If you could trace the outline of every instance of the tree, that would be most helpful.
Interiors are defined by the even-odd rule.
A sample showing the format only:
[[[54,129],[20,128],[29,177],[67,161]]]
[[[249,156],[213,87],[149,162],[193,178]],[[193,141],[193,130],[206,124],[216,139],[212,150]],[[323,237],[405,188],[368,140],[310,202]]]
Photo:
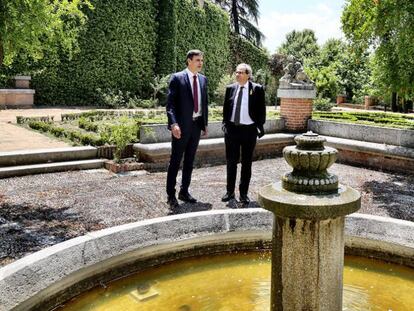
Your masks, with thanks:
[[[305,60],[305,70],[309,75],[311,79],[315,81],[319,96],[334,100],[339,93],[345,93],[350,100],[355,96],[360,97],[367,94],[363,94],[369,86],[370,75],[369,64],[369,56],[367,52],[361,55],[356,55],[350,47],[343,41],[339,39],[328,39],[320,49],[320,52],[315,56]]]
[[[319,50],[316,37],[314,31],[309,29],[305,29],[302,31],[298,31],[294,30],[286,35],[286,40],[279,48],[277,53],[287,55],[292,55],[303,63],[306,58],[312,57],[318,54]]]
[[[377,67],[373,74],[381,74],[382,83],[380,84],[385,85],[384,93],[397,93],[406,100],[414,95],[414,2],[410,0],[347,0],[341,18],[343,31],[357,53],[361,54],[365,51],[370,48],[374,50],[374,62]]]
[[[92,7],[89,0],[21,0],[0,0],[0,66],[5,65],[10,65],[18,54],[22,54],[33,59],[40,59],[46,51],[56,49],[59,45],[69,52],[76,48],[76,42],[79,26],[85,23],[86,18],[81,9],[83,6]]]
[[[261,46],[261,43],[264,37],[263,33],[252,23],[252,20],[257,25],[259,14],[259,6],[257,0],[213,0],[217,3],[225,10],[230,13],[230,18],[232,29],[237,35],[241,35],[258,46]]]

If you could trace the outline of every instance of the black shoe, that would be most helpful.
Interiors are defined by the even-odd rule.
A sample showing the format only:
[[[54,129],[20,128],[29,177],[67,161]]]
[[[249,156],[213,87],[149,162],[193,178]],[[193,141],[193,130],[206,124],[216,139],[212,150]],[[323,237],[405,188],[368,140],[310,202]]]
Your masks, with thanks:
[[[223,201],[221,202],[227,202],[235,198],[234,192],[230,193],[231,192],[225,192],[227,193],[223,196],[221,200]]]
[[[178,208],[179,206],[179,204],[175,196],[170,196],[172,197],[168,197],[167,204],[170,204],[168,205],[172,208]]]
[[[246,195],[248,194],[240,194],[240,202],[244,204],[249,204],[250,202],[250,200],[248,196]]]
[[[185,202],[191,203],[195,203],[198,201],[193,197],[187,192],[188,193],[180,192],[179,191],[178,199],[179,199]]]

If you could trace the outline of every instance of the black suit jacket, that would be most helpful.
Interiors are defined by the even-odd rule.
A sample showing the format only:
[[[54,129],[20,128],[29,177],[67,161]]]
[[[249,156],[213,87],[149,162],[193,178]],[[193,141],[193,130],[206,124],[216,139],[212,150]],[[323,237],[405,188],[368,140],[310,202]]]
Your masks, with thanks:
[[[186,70],[173,74],[170,80],[167,96],[166,108],[168,119],[168,128],[171,129],[171,124],[178,123],[183,134],[187,133],[191,130],[193,119],[192,120],[194,105],[193,96],[189,79]],[[202,115],[200,124],[203,131],[205,129],[208,123],[208,104],[207,83],[207,79],[203,74],[198,74],[201,92],[201,111]]]
[[[249,115],[261,133],[264,134],[263,126],[265,122],[266,118],[265,97],[264,89],[261,85],[248,81],[249,93],[249,97],[248,102],[249,110]],[[230,122],[231,117],[236,94],[238,87],[238,83],[230,84],[226,89],[225,98],[223,108],[223,124],[226,125]]]

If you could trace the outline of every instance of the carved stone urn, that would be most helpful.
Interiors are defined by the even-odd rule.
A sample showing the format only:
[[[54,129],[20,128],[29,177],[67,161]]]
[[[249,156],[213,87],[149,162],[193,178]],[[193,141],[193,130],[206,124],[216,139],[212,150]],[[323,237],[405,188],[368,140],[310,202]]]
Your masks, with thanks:
[[[338,189],[338,179],[336,175],[327,172],[327,169],[336,161],[337,155],[337,150],[330,147],[324,147],[324,143],[326,139],[310,131],[302,135],[294,137],[297,145],[285,147],[283,151],[283,155],[288,164],[293,167],[293,171],[285,174],[282,178],[282,185],[284,189],[299,193],[323,193],[336,192]]]

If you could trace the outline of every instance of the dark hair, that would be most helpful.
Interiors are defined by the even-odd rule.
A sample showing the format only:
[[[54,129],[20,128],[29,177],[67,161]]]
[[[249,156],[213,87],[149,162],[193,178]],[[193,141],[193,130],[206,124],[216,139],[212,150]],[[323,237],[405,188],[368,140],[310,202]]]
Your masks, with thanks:
[[[203,52],[201,50],[193,49],[195,50],[191,50],[187,52],[186,60],[186,64],[188,64],[188,61],[189,59],[192,60],[194,56],[203,56]]]

